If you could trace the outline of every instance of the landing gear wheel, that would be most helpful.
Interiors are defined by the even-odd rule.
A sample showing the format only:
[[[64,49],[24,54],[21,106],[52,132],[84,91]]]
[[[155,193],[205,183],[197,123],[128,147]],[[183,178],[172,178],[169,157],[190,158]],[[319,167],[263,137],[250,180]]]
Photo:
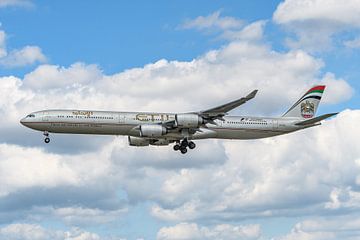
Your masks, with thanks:
[[[194,149],[196,146],[197,145],[193,142],[191,140],[188,144],[188,146],[190,149]]]
[[[188,142],[187,139],[184,139],[181,143],[181,147],[184,148],[186,148],[188,146]]]
[[[44,140],[45,143],[49,143],[50,142],[50,138],[46,137]]]
[[[187,149],[185,148],[181,148],[180,150],[182,154],[186,154],[187,153]]]
[[[180,145],[177,144],[173,146],[174,151],[176,151],[180,150]]]

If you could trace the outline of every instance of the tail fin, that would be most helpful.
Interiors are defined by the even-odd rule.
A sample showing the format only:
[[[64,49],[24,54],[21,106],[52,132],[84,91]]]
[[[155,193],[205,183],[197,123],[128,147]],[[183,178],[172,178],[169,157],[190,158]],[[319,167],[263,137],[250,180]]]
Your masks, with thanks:
[[[323,85],[319,85],[313,87],[309,90],[282,116],[285,117],[295,117],[299,118],[308,119],[313,118],[315,115],[322,96],[325,86]]]

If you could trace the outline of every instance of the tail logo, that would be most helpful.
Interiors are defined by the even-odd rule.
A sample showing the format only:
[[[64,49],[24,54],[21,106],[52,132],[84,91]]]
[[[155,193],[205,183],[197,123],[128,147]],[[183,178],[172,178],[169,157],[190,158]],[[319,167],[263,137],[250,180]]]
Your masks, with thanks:
[[[305,102],[301,103],[301,115],[305,118],[312,118],[314,115],[314,107],[315,109],[314,103],[312,103],[307,100]]]

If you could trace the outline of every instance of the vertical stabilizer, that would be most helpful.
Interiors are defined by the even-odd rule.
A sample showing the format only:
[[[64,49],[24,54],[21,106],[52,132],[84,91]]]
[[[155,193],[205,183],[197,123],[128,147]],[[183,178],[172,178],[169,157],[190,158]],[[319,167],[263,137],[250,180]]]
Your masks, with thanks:
[[[322,85],[318,85],[313,87],[309,90],[282,116],[285,117],[293,117],[307,119],[313,118],[315,115],[319,104],[323,93],[326,86]]]

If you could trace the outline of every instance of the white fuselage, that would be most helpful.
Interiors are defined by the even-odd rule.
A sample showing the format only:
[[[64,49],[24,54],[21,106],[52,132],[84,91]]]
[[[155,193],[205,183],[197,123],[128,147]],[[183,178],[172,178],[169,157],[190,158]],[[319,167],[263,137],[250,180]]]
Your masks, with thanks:
[[[153,113],[131,112],[96,111],[80,110],[46,110],[32,113],[21,120],[22,124],[30,128],[44,132],[57,133],[84,134],[115,135],[125,135],[139,137],[139,126],[146,124],[160,124],[169,121],[175,120],[175,113]],[[157,139],[164,139],[171,142],[180,140],[187,136],[190,139],[204,139],[209,138],[232,139],[254,139],[270,137],[288,133],[305,128],[294,124],[300,120],[297,118],[270,118],[239,116],[227,116],[220,120],[216,120],[212,123],[204,124],[191,135],[177,129],[170,131]]]

